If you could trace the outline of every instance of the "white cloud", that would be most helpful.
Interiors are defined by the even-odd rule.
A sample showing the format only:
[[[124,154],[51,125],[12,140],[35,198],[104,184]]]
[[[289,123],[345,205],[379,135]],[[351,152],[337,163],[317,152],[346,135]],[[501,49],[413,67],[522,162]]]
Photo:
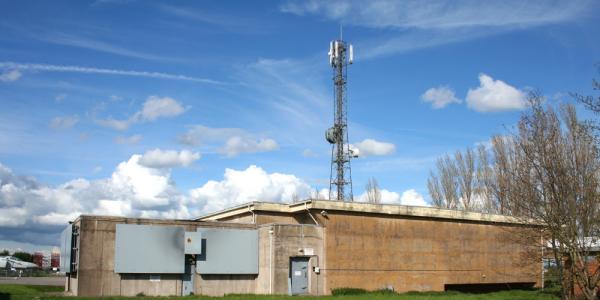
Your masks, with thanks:
[[[468,107],[480,112],[491,112],[511,110],[518,110],[526,108],[526,97],[525,93],[511,86],[500,80],[495,80],[491,77],[485,74],[479,74],[480,87],[473,89],[469,89],[466,99]]]
[[[425,201],[422,195],[415,190],[411,189],[404,191],[401,196],[399,193],[390,191],[385,189],[380,189],[381,200],[380,201],[381,204],[396,204],[412,206],[429,206]],[[368,200],[367,192],[362,193],[356,200],[360,202],[367,202]]]
[[[425,201],[423,196],[413,189],[410,189],[403,192],[400,201],[403,205],[418,206],[429,206],[429,204]]]
[[[165,150],[155,149],[146,152],[140,159],[139,162],[141,165],[150,168],[171,168],[180,166],[187,167],[192,163],[200,158],[200,154],[196,152],[195,153],[188,150],[183,150],[179,152],[172,150]]]
[[[181,103],[169,97],[165,97],[149,96],[144,103],[141,110],[135,113],[127,119],[121,120],[111,118],[95,120],[97,124],[117,130],[123,131],[128,129],[131,125],[142,122],[149,122],[154,121],[160,118],[166,118],[178,116],[185,112],[189,108],[184,108]]]
[[[0,62],[0,69],[6,69],[20,71],[58,72],[84,73],[91,74],[116,75],[165,79],[187,81],[211,84],[224,84],[221,82],[210,79],[200,78],[176,74],[172,74],[156,72],[139,71],[108,69],[77,66],[51,65],[49,64],[22,64],[11,62]]]
[[[350,145],[351,149],[355,148],[359,150],[359,156],[378,156],[389,155],[394,153],[396,148],[394,144],[385,142],[381,142],[373,139],[366,139],[358,143]]]
[[[271,139],[263,139],[257,140],[250,138],[238,136],[235,136],[228,139],[225,144],[219,151],[224,154],[228,157],[233,157],[238,155],[242,153],[248,153],[265,152],[278,150],[279,146],[275,140]]]
[[[450,104],[455,103],[461,103],[460,99],[456,98],[454,91],[450,88],[446,86],[438,86],[440,87],[432,88],[428,89],[421,97],[424,102],[430,103],[434,109],[440,109],[445,107]]]
[[[314,0],[306,1],[289,1],[280,7],[281,11],[298,15],[318,15],[335,22],[371,28],[396,30],[398,34],[394,36],[389,34],[380,37],[376,35],[368,40],[356,41],[358,51],[356,53],[357,59],[374,57],[464,41],[506,32],[550,24],[569,22],[580,18],[590,10],[593,0],[557,1],[522,1],[518,0],[496,1],[473,1],[467,0],[449,1],[437,0],[424,2],[417,0],[398,1],[392,0],[374,0],[370,1],[352,0],[324,1]]]
[[[313,151],[310,149],[306,149],[304,150],[303,150],[302,154],[304,157],[311,158],[318,157],[318,154]]]
[[[142,139],[143,138],[142,135],[138,134],[134,134],[136,135],[126,136],[121,136],[117,137],[114,139],[115,143],[125,145],[133,145],[139,143]]]
[[[209,181],[201,187],[190,191],[191,201],[201,207],[203,212],[210,212],[219,210],[236,205],[252,201],[289,202],[295,198],[304,199],[310,195],[311,189],[309,185],[302,180],[293,175],[277,173],[268,173],[259,167],[253,165],[244,170],[240,171],[226,168],[223,181]]]
[[[169,97],[165,97],[161,98],[156,96],[150,96],[144,104],[140,114],[142,120],[153,121],[159,118],[166,117],[172,117],[177,116],[181,114],[187,110],[180,104],[180,103],[173,99]]]
[[[49,125],[51,128],[56,129],[65,129],[70,128],[77,124],[79,122],[79,118],[76,114],[72,116],[60,117],[56,117],[52,119]]]
[[[593,2],[589,0],[567,1],[524,2],[517,0],[493,1],[482,2],[463,0],[449,2],[445,1],[433,1],[425,3],[418,0],[399,1],[389,0],[375,0],[371,1],[351,0],[325,1],[310,0],[309,1],[289,2],[281,6],[281,11],[299,15],[314,14],[322,15],[329,19],[366,27],[379,28],[393,28],[404,29],[409,28],[432,29],[452,29],[464,27],[492,27],[513,26],[524,27],[568,21],[584,13],[586,8]]]
[[[75,179],[54,187],[41,184],[34,179],[16,175],[9,169],[0,164],[0,239],[25,241],[40,244],[55,244],[58,239],[58,232],[71,220],[83,213],[107,213],[131,216],[152,215],[164,218],[168,217],[189,218],[190,216],[184,205],[184,198],[175,187],[170,178],[170,172],[166,169],[148,168],[139,164],[141,155],[133,155],[129,160],[120,163],[109,178],[97,180]]]
[[[248,133],[244,130],[239,128],[217,128],[209,127],[202,125],[194,125],[189,127],[188,131],[184,134],[178,137],[179,142],[183,144],[193,146],[197,146],[201,144],[218,141],[224,141],[230,137],[235,136],[245,135]]]
[[[211,144],[215,143],[219,144],[217,151],[222,154],[228,157],[233,157],[243,153],[252,153],[274,151],[279,149],[279,145],[274,139],[261,137],[257,137],[243,129],[239,128],[213,128],[201,125],[194,125],[184,134],[178,137],[179,142],[186,145],[195,146]]]
[[[12,82],[18,80],[22,75],[22,73],[17,69],[11,69],[13,70],[8,70],[0,74],[0,81],[5,82]]]

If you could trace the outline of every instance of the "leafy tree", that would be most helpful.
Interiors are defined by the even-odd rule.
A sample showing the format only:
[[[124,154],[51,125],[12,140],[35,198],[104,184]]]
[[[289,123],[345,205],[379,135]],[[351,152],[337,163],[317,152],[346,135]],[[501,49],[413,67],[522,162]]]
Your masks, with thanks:
[[[17,258],[23,261],[28,262],[33,262],[33,258],[32,254],[31,254],[27,252],[14,252],[12,256]]]

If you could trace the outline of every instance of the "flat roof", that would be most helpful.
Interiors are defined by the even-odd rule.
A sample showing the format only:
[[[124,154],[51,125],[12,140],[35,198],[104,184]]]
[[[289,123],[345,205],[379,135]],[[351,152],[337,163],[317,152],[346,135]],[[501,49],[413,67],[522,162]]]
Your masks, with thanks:
[[[529,220],[528,221],[510,216],[494,214],[489,214],[474,212],[427,207],[389,204],[377,204],[357,202],[349,202],[309,199],[301,202],[291,203],[251,202],[202,216],[196,219],[200,221],[217,221],[224,218],[237,216],[245,213],[257,211],[284,213],[292,214],[309,209],[321,210],[342,211],[360,213],[392,215],[415,217],[433,218],[469,221],[535,225],[540,223]]]

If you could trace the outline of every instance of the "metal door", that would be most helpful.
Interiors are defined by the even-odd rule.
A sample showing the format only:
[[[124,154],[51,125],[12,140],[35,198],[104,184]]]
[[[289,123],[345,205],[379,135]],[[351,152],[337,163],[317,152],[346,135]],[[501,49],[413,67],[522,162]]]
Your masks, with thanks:
[[[185,296],[193,294],[194,288],[194,278],[192,260],[187,258],[186,256],[185,267],[185,272],[182,276],[182,295]]]
[[[290,257],[290,273],[291,291],[292,295],[301,295],[309,293],[308,286],[309,269],[308,266],[309,258],[305,257]]]

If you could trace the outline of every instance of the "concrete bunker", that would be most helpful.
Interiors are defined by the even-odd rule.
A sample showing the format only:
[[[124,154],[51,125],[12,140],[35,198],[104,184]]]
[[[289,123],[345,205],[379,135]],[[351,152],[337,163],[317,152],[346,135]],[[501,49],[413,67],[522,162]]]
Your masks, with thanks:
[[[292,294],[325,295],[335,288],[354,287],[370,290],[392,288],[397,291],[440,291],[455,287],[540,285],[541,260],[522,260],[523,254],[533,249],[505,237],[516,230],[535,230],[535,226],[521,223],[510,217],[432,208],[316,200],[290,204],[255,202],[235,207],[193,220],[167,220],[81,215],[64,230],[61,240],[68,262],[65,288],[74,295],[91,296],[178,295],[200,294],[204,295],[245,294]]]

